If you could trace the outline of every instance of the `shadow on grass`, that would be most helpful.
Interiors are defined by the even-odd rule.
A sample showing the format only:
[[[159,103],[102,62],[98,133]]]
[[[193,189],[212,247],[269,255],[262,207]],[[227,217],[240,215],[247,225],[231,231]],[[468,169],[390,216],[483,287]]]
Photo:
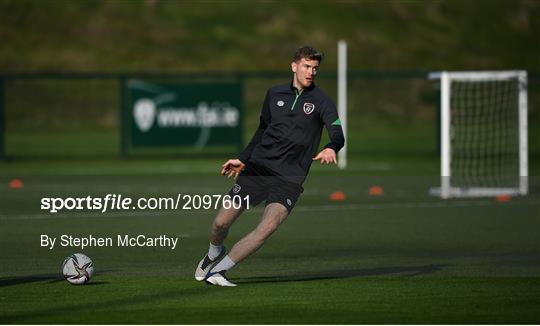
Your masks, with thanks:
[[[36,275],[31,275],[15,277],[6,277],[0,278],[0,287],[4,287],[30,283],[39,282],[53,283],[62,282],[66,279],[60,274],[38,274]],[[105,270],[95,274],[98,275],[105,274],[109,272],[116,271],[114,270]],[[108,282],[103,282],[91,282],[87,285],[95,285],[104,284]]]
[[[109,283],[110,282],[102,281],[90,281],[90,282],[84,285],[85,286],[99,286],[104,285]]]
[[[284,275],[255,277],[251,277],[236,279],[237,283],[242,284],[267,283],[272,282],[298,282],[303,281],[326,280],[364,276],[378,276],[396,274],[409,274],[409,276],[413,276],[427,274],[432,274],[441,270],[450,265],[436,265],[413,266],[402,266],[386,267],[363,269],[340,270],[326,271],[318,273],[306,273],[298,275]]]
[[[33,275],[17,277],[10,277],[0,278],[0,287],[3,287],[16,285],[30,283],[46,281],[49,281],[49,283],[59,282],[64,280],[61,274],[41,274],[39,275]]]

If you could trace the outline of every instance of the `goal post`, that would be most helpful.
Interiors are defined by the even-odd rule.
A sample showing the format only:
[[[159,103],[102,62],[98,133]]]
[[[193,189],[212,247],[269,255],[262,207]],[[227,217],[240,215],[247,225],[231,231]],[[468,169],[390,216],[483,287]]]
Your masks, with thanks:
[[[345,169],[347,165],[347,145],[348,141],[347,134],[347,43],[342,40],[338,42],[338,81],[337,85],[338,91],[338,113],[340,120],[345,139],[345,143],[343,148],[339,151],[338,156],[338,167],[341,169]]]
[[[459,197],[483,197],[503,195],[526,195],[528,191],[527,98],[527,71],[486,71],[450,72],[444,71],[430,74],[429,79],[440,79],[440,124],[441,186],[430,190],[431,194],[444,198]]]

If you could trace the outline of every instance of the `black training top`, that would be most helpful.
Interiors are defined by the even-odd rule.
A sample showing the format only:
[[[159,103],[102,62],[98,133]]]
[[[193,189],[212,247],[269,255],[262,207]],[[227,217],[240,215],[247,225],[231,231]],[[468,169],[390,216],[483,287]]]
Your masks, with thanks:
[[[238,158],[244,163],[250,162],[263,167],[280,176],[284,176],[288,180],[298,184],[303,183],[319,147],[323,124],[328,130],[330,141],[324,148],[332,148],[336,153],[344,146],[344,137],[340,122],[335,105],[329,97],[313,84],[302,91],[299,91],[289,83],[270,88],[267,92],[262,109],[259,126],[251,141]]]

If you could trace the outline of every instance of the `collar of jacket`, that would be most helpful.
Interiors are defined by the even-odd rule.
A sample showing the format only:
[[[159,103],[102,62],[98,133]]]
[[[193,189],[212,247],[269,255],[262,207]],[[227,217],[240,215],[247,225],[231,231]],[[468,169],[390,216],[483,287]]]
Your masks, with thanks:
[[[316,86],[314,82],[312,82],[310,86],[306,88],[303,89],[302,93],[304,92],[308,92],[314,89]],[[297,89],[293,85],[293,83],[294,79],[292,79],[290,83],[290,89],[294,94]]]

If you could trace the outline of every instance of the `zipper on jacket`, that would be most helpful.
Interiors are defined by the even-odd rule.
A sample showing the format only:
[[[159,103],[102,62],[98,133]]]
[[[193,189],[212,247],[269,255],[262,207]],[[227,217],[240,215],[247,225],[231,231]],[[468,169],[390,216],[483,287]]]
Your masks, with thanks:
[[[304,91],[302,90],[299,91],[295,89],[295,92],[296,96],[291,108],[291,111],[295,110],[294,109],[295,103],[296,105],[297,100],[302,93]]]

